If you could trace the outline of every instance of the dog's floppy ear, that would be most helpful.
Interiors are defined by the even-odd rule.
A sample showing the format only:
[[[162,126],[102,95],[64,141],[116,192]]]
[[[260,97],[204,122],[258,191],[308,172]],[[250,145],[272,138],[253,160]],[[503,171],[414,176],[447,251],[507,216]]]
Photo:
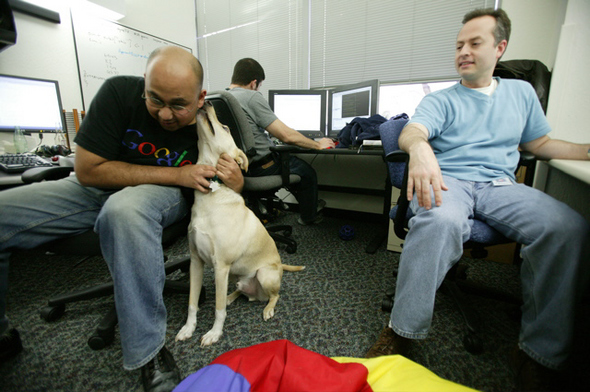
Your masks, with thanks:
[[[241,149],[237,148],[236,149],[236,153],[234,157],[235,160],[241,169],[247,172],[249,164],[248,159],[246,155]]]

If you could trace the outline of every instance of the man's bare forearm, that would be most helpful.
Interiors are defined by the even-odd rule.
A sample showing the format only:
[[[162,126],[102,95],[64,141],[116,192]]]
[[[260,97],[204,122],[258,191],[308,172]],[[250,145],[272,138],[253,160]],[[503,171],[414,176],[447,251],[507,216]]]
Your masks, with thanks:
[[[408,153],[411,153],[413,148],[423,143],[429,146],[428,137],[428,132],[426,128],[420,124],[412,123],[405,127],[400,135],[398,142],[400,148]]]
[[[590,148],[590,144],[578,144],[556,139],[552,139],[547,136],[542,137],[521,145],[521,148],[526,151],[532,152],[536,157],[542,160],[559,159],[586,160],[590,159],[588,156],[588,151]]]
[[[83,185],[105,188],[122,188],[128,186],[134,186],[144,184],[171,185],[178,185],[179,168],[137,165],[119,161],[107,161],[77,174],[80,181]]]

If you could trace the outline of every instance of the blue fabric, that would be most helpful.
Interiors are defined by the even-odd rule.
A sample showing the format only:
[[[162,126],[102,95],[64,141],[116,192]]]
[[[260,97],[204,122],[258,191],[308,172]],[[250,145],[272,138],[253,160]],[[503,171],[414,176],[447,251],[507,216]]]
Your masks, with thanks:
[[[173,392],[207,391],[208,392],[250,392],[251,386],[247,379],[241,374],[235,371],[226,365],[218,364],[211,364],[190,375],[185,379],[175,388]]]
[[[389,153],[400,149],[398,142],[399,137],[404,127],[408,122],[409,118],[407,114],[403,113],[393,117],[379,126],[379,131],[385,156]],[[405,169],[405,163],[387,162],[388,169],[392,185],[398,188],[401,188]]]
[[[410,122],[423,124],[428,130],[430,142],[443,174],[467,181],[489,181],[500,178],[513,178],[519,159],[518,144],[529,142],[547,134],[551,131],[535,92],[531,85],[526,81],[497,78],[498,85],[494,93],[490,96],[466,87],[458,83],[451,87],[428,94],[423,98]]]

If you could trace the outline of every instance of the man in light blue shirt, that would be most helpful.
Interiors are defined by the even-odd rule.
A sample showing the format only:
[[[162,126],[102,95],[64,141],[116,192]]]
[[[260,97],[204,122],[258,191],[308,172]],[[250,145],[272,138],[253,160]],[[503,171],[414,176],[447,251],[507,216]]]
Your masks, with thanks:
[[[506,49],[510,33],[510,21],[504,10],[475,10],[466,15],[457,38],[455,65],[462,80],[458,84],[425,97],[400,135],[399,146],[410,155],[407,198],[414,213],[401,257],[394,303],[389,324],[367,356],[404,354],[412,339],[425,339],[431,325],[435,294],[448,271],[461,257],[464,243],[470,236],[472,217],[482,220],[509,238],[523,244],[521,274],[523,296],[522,319],[518,347],[513,359],[516,364],[517,386],[525,390],[541,390],[548,387],[548,377],[563,366],[572,348],[576,305],[587,288],[590,274],[588,259],[590,255],[590,226],[586,220],[566,205],[537,190],[513,181],[519,157],[518,148],[532,153],[540,159],[588,159],[589,144],[575,144],[548,138],[550,129],[532,86],[523,81],[493,78],[494,68]]]

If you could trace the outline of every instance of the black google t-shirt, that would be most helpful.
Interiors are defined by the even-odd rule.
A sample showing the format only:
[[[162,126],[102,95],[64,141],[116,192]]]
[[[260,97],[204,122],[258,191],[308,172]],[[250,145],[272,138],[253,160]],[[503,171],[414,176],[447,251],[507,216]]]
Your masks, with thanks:
[[[196,124],[190,125],[174,131],[168,131],[162,128],[156,119],[150,115],[141,96],[146,85],[142,77],[118,76],[106,80],[93,100],[76,136],[75,142],[87,150],[108,160],[113,160],[142,165],[175,167],[196,163],[198,155]]]

